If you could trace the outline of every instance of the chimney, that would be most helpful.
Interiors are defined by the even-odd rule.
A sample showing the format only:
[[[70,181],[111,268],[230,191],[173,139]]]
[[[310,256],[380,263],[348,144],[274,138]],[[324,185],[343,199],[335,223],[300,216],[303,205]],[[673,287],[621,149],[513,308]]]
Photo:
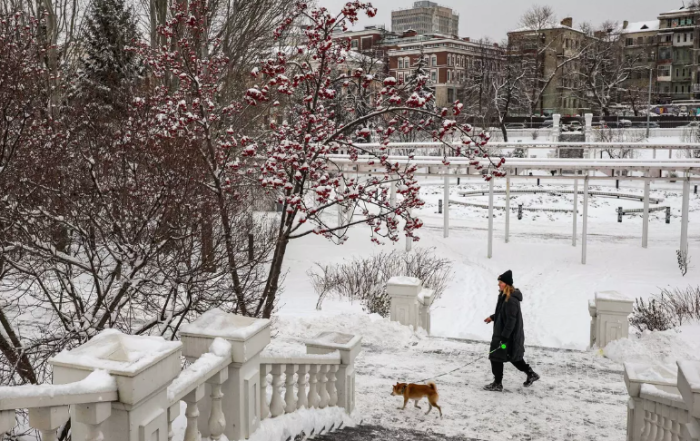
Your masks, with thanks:
[[[629,21],[625,20],[623,23],[623,30],[628,28],[629,24]]]
[[[573,18],[571,17],[567,17],[561,21],[561,25],[573,28]]]
[[[494,43],[493,45],[495,48],[499,48],[500,47],[498,43]]]

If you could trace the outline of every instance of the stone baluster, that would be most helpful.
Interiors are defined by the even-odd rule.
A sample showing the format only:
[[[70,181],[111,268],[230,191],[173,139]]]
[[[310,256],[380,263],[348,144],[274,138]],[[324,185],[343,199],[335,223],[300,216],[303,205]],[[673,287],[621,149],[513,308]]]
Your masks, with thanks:
[[[5,434],[10,432],[14,427],[16,422],[15,415],[15,410],[5,410],[0,412],[0,437]]]
[[[336,374],[339,368],[339,365],[329,365],[328,381],[327,386],[329,397],[329,406],[337,406],[338,402],[337,382],[337,378]]]
[[[267,419],[270,415],[270,409],[267,400],[267,389],[268,383],[267,378],[269,366],[265,364],[260,364],[260,390],[261,420]]]
[[[329,394],[327,388],[327,383],[328,381],[327,374],[329,366],[327,365],[321,365],[319,371],[319,379],[318,390],[320,399],[319,402],[319,408],[323,409],[327,407],[330,399]]]
[[[34,408],[29,410],[29,423],[31,427],[41,431],[41,441],[57,441],[57,429],[63,425],[69,418],[69,410],[68,406],[57,406],[55,407]]]
[[[309,365],[299,365],[297,375],[298,375],[297,382],[297,409],[308,408],[309,406],[308,398],[306,389],[307,381],[307,374],[309,371]]]
[[[309,366],[309,381],[308,404],[308,408],[318,408],[320,399],[317,389],[317,383],[318,381],[317,376],[319,372],[319,365],[313,365],[313,364]]]
[[[204,397],[205,393],[205,386],[203,383],[187,395],[183,399],[187,404],[186,412],[185,415],[187,420],[187,424],[184,439],[184,441],[201,441],[201,435],[198,426],[198,418],[200,414],[198,404]]]
[[[211,408],[210,417],[208,422],[210,437],[211,440],[218,441],[223,434],[226,428],[226,420],[222,406],[222,400],[224,395],[222,391],[223,384],[228,378],[228,368],[223,369],[207,381],[211,386]]]
[[[285,404],[284,406],[281,394],[281,388],[283,381],[282,377],[284,365],[273,364],[271,368],[272,378],[272,396],[270,406],[270,411],[273,418],[284,414]]]
[[[286,386],[285,395],[285,401],[286,405],[285,410],[286,413],[291,413],[295,411],[297,407],[296,404],[294,386],[295,382],[294,379],[294,375],[296,370],[296,366],[292,364],[286,365],[285,388]]]
[[[180,401],[174,404],[168,408],[168,413],[167,417],[168,425],[168,441],[172,441],[174,437],[173,423],[180,415]]]
[[[102,432],[102,423],[108,419],[111,415],[112,407],[112,402],[101,402],[103,403],[81,404],[75,406],[75,421],[86,425],[85,437],[84,441],[104,441],[104,436]]]

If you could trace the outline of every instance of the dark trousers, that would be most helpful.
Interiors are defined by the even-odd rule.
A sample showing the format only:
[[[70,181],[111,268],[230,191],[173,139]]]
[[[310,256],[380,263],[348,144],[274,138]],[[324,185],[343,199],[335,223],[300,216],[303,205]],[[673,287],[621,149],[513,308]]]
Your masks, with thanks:
[[[505,363],[491,360],[492,372],[494,376],[497,383],[501,383],[503,378],[504,364]],[[519,360],[521,361],[511,362],[519,371],[523,372],[528,373],[532,371],[531,367],[523,360]]]

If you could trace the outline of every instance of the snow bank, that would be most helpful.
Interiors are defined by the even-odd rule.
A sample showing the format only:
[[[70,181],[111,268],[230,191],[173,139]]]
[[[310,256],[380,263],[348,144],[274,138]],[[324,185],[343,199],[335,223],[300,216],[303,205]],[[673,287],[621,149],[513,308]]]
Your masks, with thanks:
[[[94,371],[81,381],[67,384],[57,385],[49,384],[14,386],[6,386],[0,387],[0,400],[24,398],[36,398],[55,397],[64,395],[98,394],[102,393],[113,392],[117,390],[116,380],[105,371],[101,370]]]
[[[617,362],[629,362],[658,363],[668,366],[671,370],[676,371],[676,361],[700,360],[700,324],[689,324],[674,330],[659,332],[648,332],[632,335],[628,338],[614,341],[608,344],[603,350],[605,356]]]
[[[245,340],[256,334],[269,325],[269,320],[256,319],[227,313],[218,308],[214,308],[201,315],[195,322],[182,326],[180,332],[185,334],[204,335],[219,337],[234,340]]]
[[[181,343],[177,341],[168,341],[161,337],[151,336],[136,336],[126,335],[116,330],[108,329],[95,336],[87,343],[71,350],[65,350],[61,352],[52,359],[53,363],[61,365],[75,365],[95,369],[126,373],[136,373],[158,360],[181,347]]]
[[[260,441],[283,440],[294,437],[303,431],[308,437],[311,433],[318,434],[322,429],[329,430],[333,425],[336,429],[342,423],[344,427],[350,427],[355,426],[355,422],[353,418],[347,414],[343,408],[335,407],[330,407],[322,410],[314,409],[300,409],[292,413],[281,416],[276,418],[263,420],[260,425],[257,431],[250,437],[248,441]]]

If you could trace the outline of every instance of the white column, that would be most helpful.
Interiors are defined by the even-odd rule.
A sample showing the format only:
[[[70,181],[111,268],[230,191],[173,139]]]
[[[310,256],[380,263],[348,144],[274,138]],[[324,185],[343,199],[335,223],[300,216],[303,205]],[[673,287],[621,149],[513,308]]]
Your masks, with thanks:
[[[505,243],[509,243],[510,217],[510,179],[509,175],[506,179],[506,195],[505,208],[506,212],[505,216]]]
[[[296,371],[296,366],[292,364],[286,365],[285,386],[285,404],[286,402],[285,411],[287,413],[291,413],[295,411],[297,407],[295,400],[294,382],[294,375]]]
[[[187,403],[186,414],[187,424],[184,437],[184,441],[201,441],[201,434],[198,428],[198,419],[200,415],[198,404],[204,397],[205,393],[205,385],[200,385],[191,392],[182,400]]]
[[[306,376],[309,371],[309,366],[304,364],[305,365],[299,365],[297,373],[298,373],[297,384],[297,409],[309,407],[308,399],[306,390],[307,380]]]
[[[328,365],[320,365],[318,377],[318,383],[317,388],[319,395],[319,408],[322,409],[326,408],[329,404],[330,400],[330,396],[327,387],[328,379],[327,375],[329,367]]]
[[[271,366],[272,382],[272,394],[270,406],[270,412],[272,417],[274,418],[284,414],[285,405],[281,396],[281,388],[283,381],[282,377],[284,365],[275,364]]]
[[[680,251],[687,253],[688,249],[688,233],[689,211],[690,183],[690,179],[688,175],[684,177],[683,186],[682,212],[681,231],[681,238]]]
[[[269,406],[267,402],[267,386],[268,384],[267,379],[268,369],[268,365],[261,364],[259,373],[260,401],[260,409],[261,415],[260,419],[263,420],[270,416],[270,411]]]
[[[577,177],[574,181],[574,186],[573,209],[573,226],[572,245],[576,248],[577,239],[577,235],[578,213],[578,180]]]
[[[449,176],[444,177],[444,189],[443,204],[444,226],[444,238],[449,238],[449,201],[450,189]],[[449,170],[446,171],[449,172]]]
[[[489,182],[489,204],[488,217],[489,215],[488,224],[488,259],[492,258],[493,250],[493,225],[494,187],[494,181],[492,178]]]
[[[308,408],[318,408],[319,406],[320,398],[317,389],[317,385],[318,381],[317,376],[319,372],[319,365],[315,365],[311,364],[309,368],[309,381],[308,404]]]
[[[649,220],[650,189],[650,181],[649,174],[647,171],[644,183],[644,191],[643,226],[643,232],[642,245],[644,249],[648,247]]]
[[[582,239],[582,264],[586,264],[587,254],[587,245],[588,223],[588,217],[589,195],[589,178],[588,173],[584,179],[584,199],[583,216]]]
[[[339,367],[338,365],[329,365],[327,389],[329,396],[329,406],[337,406],[338,402],[337,379],[337,374]]]
[[[209,433],[209,438],[215,441],[219,440],[224,433],[226,428],[226,420],[222,405],[222,399],[224,395],[222,389],[225,382],[228,378],[228,368],[225,368],[219,372],[206,382],[211,385],[211,406],[210,415],[208,423]]]
[[[179,401],[174,404],[168,408],[168,413],[167,417],[168,425],[168,441],[172,441],[174,437],[173,423],[180,415],[180,403]]]

